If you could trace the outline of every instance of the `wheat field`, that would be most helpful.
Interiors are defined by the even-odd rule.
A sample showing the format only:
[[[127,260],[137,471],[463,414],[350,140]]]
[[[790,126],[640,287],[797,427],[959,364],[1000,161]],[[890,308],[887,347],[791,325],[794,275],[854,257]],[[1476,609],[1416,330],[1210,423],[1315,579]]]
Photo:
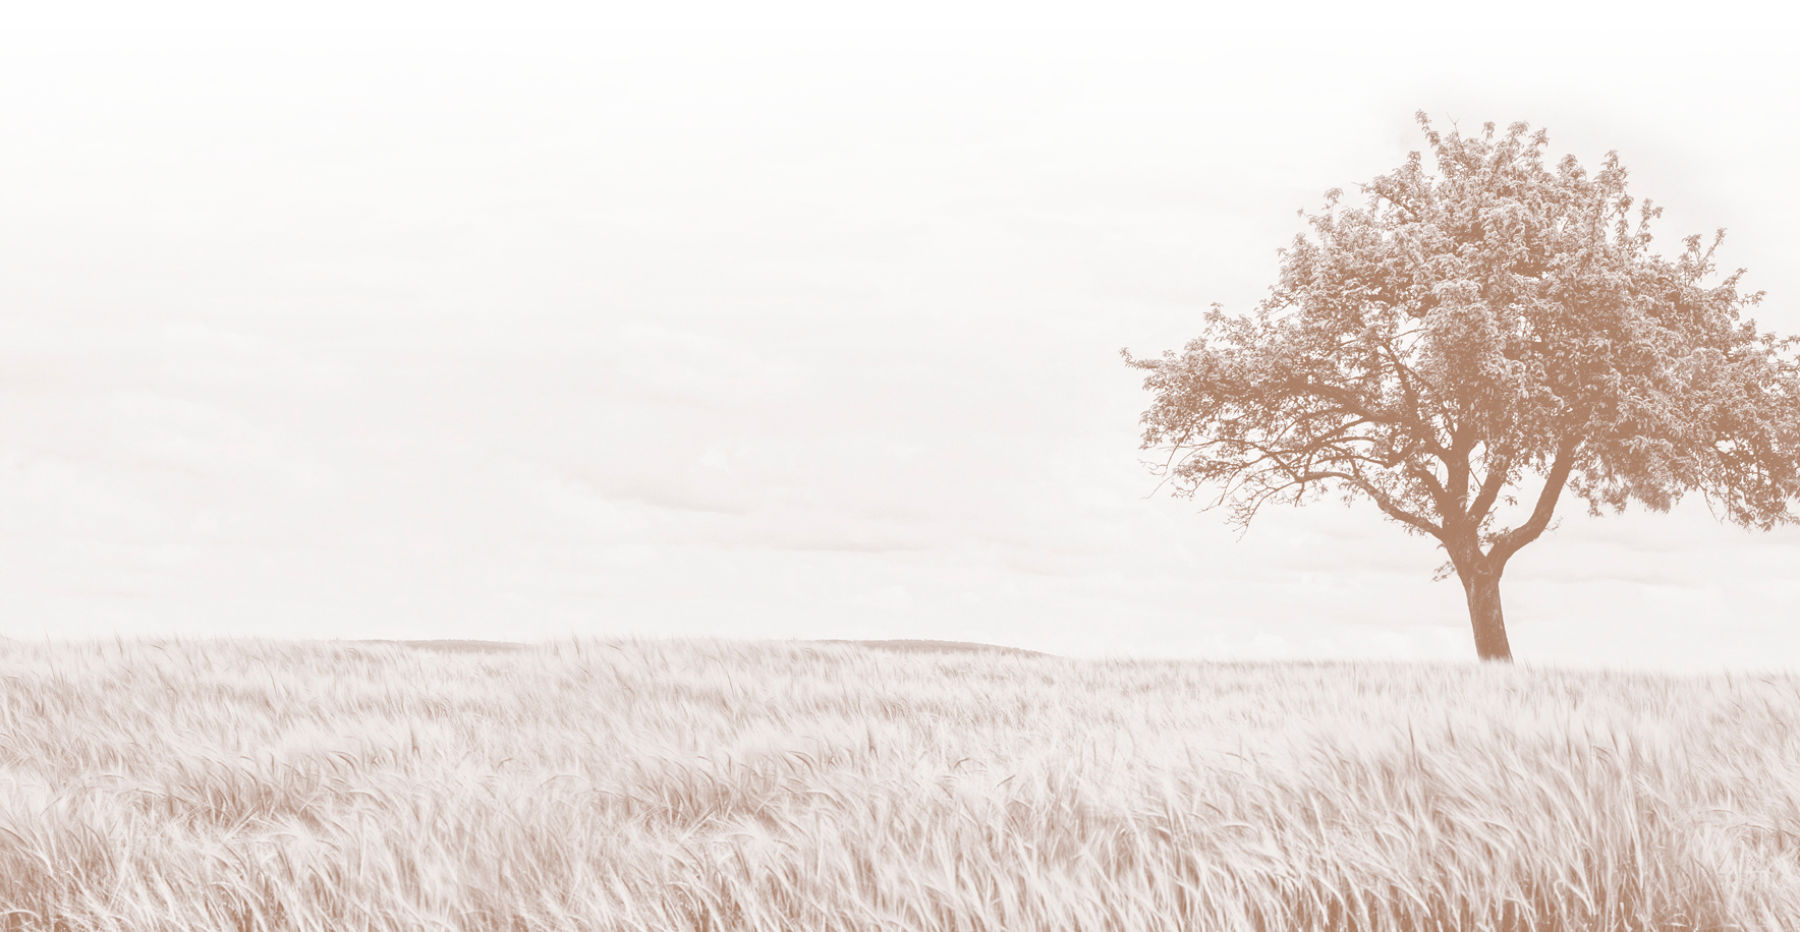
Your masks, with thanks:
[[[1077,660],[996,652],[912,651],[802,642],[568,641],[502,650],[473,645],[220,641],[0,644],[0,928],[15,930],[510,930],[1795,929],[1800,916],[1800,680],[1771,676],[1666,677],[1468,666],[1233,664]]]

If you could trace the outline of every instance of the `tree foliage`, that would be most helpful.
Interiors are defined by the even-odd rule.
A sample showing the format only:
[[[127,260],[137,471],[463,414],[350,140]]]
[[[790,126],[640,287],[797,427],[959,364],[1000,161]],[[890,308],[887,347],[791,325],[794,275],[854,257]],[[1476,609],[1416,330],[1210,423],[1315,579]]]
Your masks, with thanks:
[[[1500,134],[1490,122],[1479,136],[1440,132],[1420,113],[1430,159],[1416,151],[1398,168],[1361,186],[1359,199],[1334,189],[1281,258],[1278,282],[1252,314],[1230,315],[1215,305],[1184,352],[1126,360],[1143,371],[1155,401],[1143,416],[1143,446],[1169,454],[1162,468],[1178,494],[1214,489],[1234,524],[1246,528],[1265,504],[1330,495],[1371,500],[1392,521],[1441,541],[1458,573],[1498,573],[1510,556],[1544,532],[1563,494],[1578,496],[1594,514],[1640,504],[1664,511],[1688,492],[1701,492],[1724,519],[1762,530],[1796,518],[1789,506],[1800,492],[1800,382],[1794,341],[1758,331],[1744,313],[1763,298],[1740,290],[1741,269],[1721,275],[1714,258],[1723,236],[1689,236],[1673,257],[1652,250],[1651,226],[1660,209],[1627,193],[1627,172],[1613,152],[1591,173],[1572,156],[1546,164],[1547,135],[1519,122]],[[1509,526],[1500,516],[1522,496],[1529,511]]]

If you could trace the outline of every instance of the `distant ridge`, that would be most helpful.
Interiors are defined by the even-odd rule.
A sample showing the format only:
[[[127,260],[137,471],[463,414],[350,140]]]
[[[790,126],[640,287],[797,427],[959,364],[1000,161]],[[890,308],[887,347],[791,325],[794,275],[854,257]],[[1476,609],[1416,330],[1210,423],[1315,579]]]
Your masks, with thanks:
[[[434,639],[412,640],[374,639],[362,639],[352,643],[369,644],[391,644],[414,648],[450,652],[502,652],[523,649],[526,645],[515,642],[466,639]]]
[[[898,652],[993,652],[1025,656],[1052,656],[1042,652],[1022,648],[976,642],[918,639],[859,640],[836,639],[821,639],[813,643],[845,644]]]
[[[1029,649],[986,643],[928,639],[890,639],[876,640],[820,639],[801,643],[843,644],[902,653],[942,652],[947,653],[972,652],[999,653],[1020,656],[1052,656],[1042,652]],[[359,639],[348,642],[356,644],[391,645],[452,653],[510,652],[523,649],[531,645],[518,642],[470,639]]]

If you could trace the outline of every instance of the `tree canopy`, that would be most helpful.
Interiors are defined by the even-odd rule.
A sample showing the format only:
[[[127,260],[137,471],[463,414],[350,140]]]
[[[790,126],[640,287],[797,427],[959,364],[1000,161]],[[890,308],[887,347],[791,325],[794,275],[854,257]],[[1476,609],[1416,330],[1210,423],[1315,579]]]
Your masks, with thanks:
[[[1323,495],[1369,499],[1393,522],[1439,541],[1466,588],[1480,656],[1509,658],[1496,585],[1509,558],[1545,532],[1562,497],[1575,495],[1596,515],[1636,503],[1664,512],[1687,493],[1699,492],[1723,519],[1762,530],[1797,519],[1791,506],[1800,494],[1800,374],[1795,340],[1761,332],[1745,314],[1763,295],[1741,291],[1742,268],[1722,275],[1714,260],[1725,233],[1689,237],[1672,257],[1653,251],[1651,226],[1661,209],[1627,193],[1627,172],[1613,152],[1591,173],[1572,156],[1546,164],[1547,133],[1517,122],[1501,134],[1490,122],[1479,135],[1440,132],[1420,113],[1429,156],[1413,151],[1401,166],[1360,186],[1359,198],[1334,189],[1280,259],[1278,280],[1253,313],[1232,315],[1214,304],[1199,335],[1180,352],[1126,360],[1143,371],[1154,402],[1143,414],[1143,448],[1167,453],[1159,468],[1179,495],[1210,489],[1233,523],[1245,528],[1269,502],[1299,503]]]

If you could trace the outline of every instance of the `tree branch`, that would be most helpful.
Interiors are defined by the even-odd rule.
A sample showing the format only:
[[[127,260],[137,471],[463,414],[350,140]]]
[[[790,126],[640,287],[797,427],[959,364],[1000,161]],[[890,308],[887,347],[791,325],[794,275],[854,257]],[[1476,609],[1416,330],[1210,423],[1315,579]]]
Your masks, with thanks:
[[[1511,459],[1503,456],[1489,470],[1479,490],[1476,498],[1466,513],[1469,521],[1478,528],[1496,502],[1511,469]]]
[[[1532,514],[1522,525],[1498,535],[1490,549],[1489,558],[1497,572],[1521,548],[1538,538],[1547,527],[1571,471],[1580,441],[1571,436],[1564,439],[1560,444]]]
[[[1316,471],[1309,474],[1312,479],[1335,478],[1348,482],[1369,496],[1383,512],[1398,521],[1437,539],[1442,540],[1444,536],[1443,528],[1421,516],[1408,512],[1393,501],[1391,497],[1359,475],[1338,471]]]

